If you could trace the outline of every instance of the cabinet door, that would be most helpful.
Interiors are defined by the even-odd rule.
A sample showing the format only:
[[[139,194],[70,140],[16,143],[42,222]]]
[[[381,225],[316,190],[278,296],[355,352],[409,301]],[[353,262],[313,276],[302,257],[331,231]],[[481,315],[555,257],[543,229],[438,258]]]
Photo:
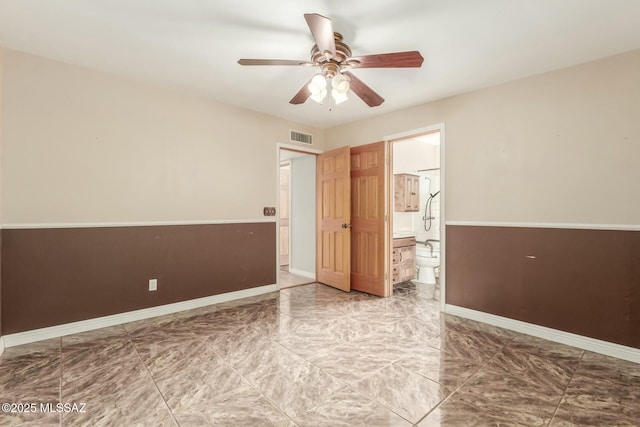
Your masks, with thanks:
[[[419,195],[420,177],[418,176],[408,176],[408,189],[409,187],[408,195],[409,203],[411,211],[419,211],[420,207],[420,199]]]
[[[406,182],[405,175],[397,174],[394,177],[394,186],[393,190],[394,196],[394,211],[398,212],[402,212],[406,210]]]
[[[400,248],[400,254],[399,275],[400,281],[405,281],[410,280],[415,278],[415,246],[408,246]]]
[[[404,174],[396,174],[394,177],[394,211],[399,212],[414,212],[419,211],[419,176]]]

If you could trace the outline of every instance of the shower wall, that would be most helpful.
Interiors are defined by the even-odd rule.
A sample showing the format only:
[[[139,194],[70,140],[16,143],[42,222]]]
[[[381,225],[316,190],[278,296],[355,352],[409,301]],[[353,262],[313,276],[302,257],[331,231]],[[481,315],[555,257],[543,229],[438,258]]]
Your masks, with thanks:
[[[440,148],[439,143],[440,135],[436,133],[394,142],[393,147],[393,174],[407,173],[420,176],[420,212],[393,212],[393,232],[401,234],[414,234],[419,242],[428,239],[440,240],[440,195],[436,196],[432,201],[431,216],[435,217],[431,222],[431,228],[427,232],[424,225],[425,209],[430,193],[435,193],[440,190]],[[438,169],[436,170],[419,172],[426,169]],[[436,242],[434,249],[440,248]],[[427,229],[429,224],[427,220]]]
[[[427,203],[430,194],[434,194],[440,191],[440,176],[439,171],[434,171],[430,172],[420,172],[420,211],[413,215],[413,228],[416,234],[416,240],[420,241],[424,241],[428,239],[440,240],[440,221],[441,217],[440,212],[440,194],[436,195],[431,201],[431,205],[430,216],[433,217],[430,224],[429,219],[425,219],[429,214],[427,207]],[[439,250],[440,242],[434,242],[433,245],[434,250]]]

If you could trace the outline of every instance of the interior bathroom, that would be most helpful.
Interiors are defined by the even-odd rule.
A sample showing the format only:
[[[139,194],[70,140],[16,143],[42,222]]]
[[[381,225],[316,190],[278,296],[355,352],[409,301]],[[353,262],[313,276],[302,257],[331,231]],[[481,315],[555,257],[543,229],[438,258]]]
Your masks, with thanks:
[[[440,132],[434,132],[393,142],[393,190],[394,198],[393,221],[393,284],[410,280],[417,283],[437,284],[439,280],[440,264],[441,195],[440,166]]]

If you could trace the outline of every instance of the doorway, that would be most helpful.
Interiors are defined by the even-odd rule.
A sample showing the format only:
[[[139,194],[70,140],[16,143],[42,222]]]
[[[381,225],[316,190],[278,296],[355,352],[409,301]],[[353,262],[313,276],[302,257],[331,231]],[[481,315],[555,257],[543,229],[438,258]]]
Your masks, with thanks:
[[[280,289],[315,282],[315,202],[316,152],[302,151],[299,147],[278,146],[278,175],[279,179],[278,196],[278,266],[277,282]]]
[[[445,246],[444,159],[444,124],[434,126],[388,137],[391,145],[392,161],[391,173],[393,182],[400,187],[403,181],[411,182],[411,194],[416,194],[412,200],[406,202],[404,207],[398,206],[398,200],[391,201],[391,225],[394,241],[415,239],[414,262],[414,272],[406,277],[419,289],[440,292],[441,305],[444,306]],[[394,196],[398,196],[398,192],[394,190]]]

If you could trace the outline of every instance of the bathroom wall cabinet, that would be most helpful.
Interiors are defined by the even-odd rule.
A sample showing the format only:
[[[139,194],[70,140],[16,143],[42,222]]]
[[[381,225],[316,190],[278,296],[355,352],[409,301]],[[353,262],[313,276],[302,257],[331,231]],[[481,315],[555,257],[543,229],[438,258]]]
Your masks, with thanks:
[[[416,242],[414,237],[409,238],[401,238],[393,239],[392,264],[392,283],[395,284],[410,280],[415,278],[416,268],[415,270]]]
[[[419,188],[419,176],[408,174],[394,174],[394,211],[399,212],[418,212],[420,207]]]

